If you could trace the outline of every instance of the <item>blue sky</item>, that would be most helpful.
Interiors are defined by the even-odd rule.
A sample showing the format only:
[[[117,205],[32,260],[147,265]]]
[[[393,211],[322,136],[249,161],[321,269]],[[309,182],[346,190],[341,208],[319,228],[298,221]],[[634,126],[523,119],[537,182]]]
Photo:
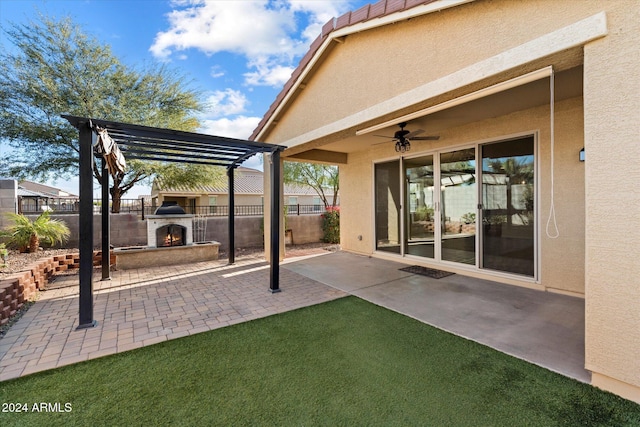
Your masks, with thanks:
[[[27,23],[36,18],[38,13],[55,17],[69,16],[102,43],[110,45],[115,55],[125,62],[133,66],[151,62],[165,62],[191,79],[193,86],[201,91],[208,107],[199,119],[202,126],[200,132],[222,136],[248,138],[314,39],[320,34],[321,28],[329,19],[369,3],[365,0],[337,1],[307,0],[275,0],[268,1],[234,0],[221,1],[199,0],[1,0],[0,5],[0,27],[5,28],[8,23]],[[51,184],[77,194],[77,180],[60,181]],[[139,186],[124,196],[128,198],[150,193],[149,187]],[[261,168],[260,160],[254,156],[244,166]],[[0,41],[5,48],[10,48],[4,35],[0,33]]]

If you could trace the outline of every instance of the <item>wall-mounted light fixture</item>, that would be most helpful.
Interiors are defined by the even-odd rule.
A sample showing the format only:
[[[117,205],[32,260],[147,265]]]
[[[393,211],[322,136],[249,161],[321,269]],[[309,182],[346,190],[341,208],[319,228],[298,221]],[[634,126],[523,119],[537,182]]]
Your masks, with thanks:
[[[585,151],[584,147],[580,150],[579,155],[579,160],[580,162],[584,162],[585,160]]]

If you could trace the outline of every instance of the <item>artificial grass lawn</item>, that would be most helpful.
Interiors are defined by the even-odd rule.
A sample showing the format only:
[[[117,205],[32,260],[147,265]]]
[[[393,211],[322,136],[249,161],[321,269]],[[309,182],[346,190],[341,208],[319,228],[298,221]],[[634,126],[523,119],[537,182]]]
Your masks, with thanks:
[[[41,403],[71,403],[71,413],[0,413],[0,425],[108,425],[324,425],[547,426],[640,425],[640,406],[621,398],[431,327],[352,296],[327,303],[70,366],[0,383],[0,403]]]

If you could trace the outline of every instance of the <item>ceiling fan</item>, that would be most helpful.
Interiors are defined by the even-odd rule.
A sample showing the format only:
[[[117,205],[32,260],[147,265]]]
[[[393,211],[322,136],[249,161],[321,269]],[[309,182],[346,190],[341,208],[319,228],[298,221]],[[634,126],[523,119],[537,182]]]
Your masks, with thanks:
[[[373,135],[377,137],[392,138],[392,140],[396,142],[395,147],[395,152],[405,152],[410,151],[410,140],[438,140],[440,136],[416,136],[425,132],[421,129],[413,131],[405,130],[407,123],[403,122],[399,124],[400,130],[395,132],[393,137],[382,135]]]

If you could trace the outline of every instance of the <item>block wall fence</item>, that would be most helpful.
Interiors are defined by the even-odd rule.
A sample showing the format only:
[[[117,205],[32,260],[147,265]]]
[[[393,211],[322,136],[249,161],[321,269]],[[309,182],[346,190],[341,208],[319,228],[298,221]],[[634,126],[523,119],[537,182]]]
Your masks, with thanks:
[[[110,230],[111,245],[115,247],[140,246],[147,246],[147,222],[135,214],[111,214],[110,219]],[[287,228],[292,230],[293,244],[299,244],[321,242],[323,234],[321,229],[322,219],[320,215],[313,214],[309,215],[291,215],[287,217]],[[235,218],[235,248],[259,247],[263,245],[263,216],[240,216]],[[205,241],[216,241],[221,243],[220,250],[227,250],[228,242],[228,219],[224,217],[210,217],[206,219]],[[68,248],[77,248],[79,244],[79,216],[75,214],[66,214],[62,215],[51,215],[51,218],[64,221],[71,230],[71,238],[62,246]],[[93,217],[94,229],[94,248],[100,248],[101,242],[101,215],[97,214]],[[33,220],[37,216],[27,216]]]

